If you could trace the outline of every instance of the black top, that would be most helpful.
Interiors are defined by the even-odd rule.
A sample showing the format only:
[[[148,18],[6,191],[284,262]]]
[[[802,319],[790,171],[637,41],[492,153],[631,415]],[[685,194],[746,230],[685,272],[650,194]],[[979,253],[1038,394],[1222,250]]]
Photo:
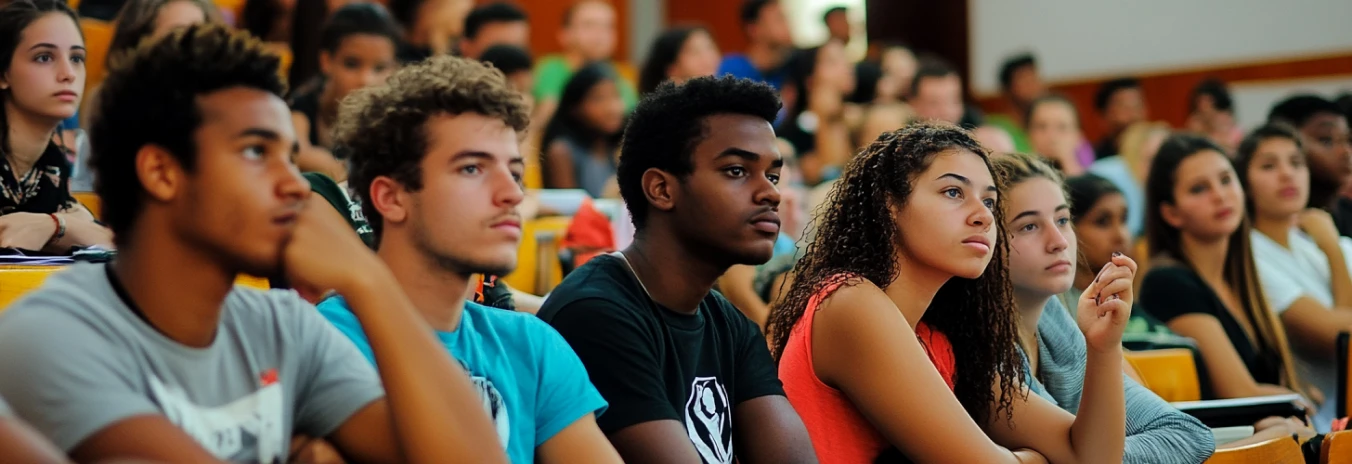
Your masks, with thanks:
[[[1341,236],[1352,237],[1352,200],[1339,195],[1331,208],[1329,208],[1338,230]]]
[[[432,50],[428,47],[417,46],[406,43],[400,43],[396,51],[396,60],[402,65],[414,64],[422,61],[432,56]]]
[[[311,145],[315,146],[319,146],[319,135],[318,122],[319,108],[320,104],[319,97],[323,87],[322,85],[313,85],[306,89],[292,95],[290,105],[292,111],[305,115],[309,122],[309,132],[307,135]]]
[[[568,275],[546,300],[538,316],[553,326],[569,343],[585,365],[594,385],[609,403],[609,409],[597,419],[599,427],[608,434],[639,423],[661,420],[676,420],[684,425],[705,462],[729,462],[734,454],[732,447],[733,406],[764,395],[785,395],[765,341],[756,326],[715,290],[703,299],[694,315],[681,314],[660,306],[650,298],[624,262],[614,255],[599,255]]]
[[[1236,351],[1245,364],[1254,380],[1261,383],[1280,384],[1281,378],[1278,355],[1270,350],[1264,350],[1260,344],[1249,338],[1240,324],[1225,307],[1218,296],[1194,271],[1175,265],[1153,267],[1145,276],[1141,286],[1140,303],[1150,314],[1167,323],[1177,317],[1187,314],[1201,314],[1213,316],[1219,321]]]
[[[51,142],[30,171],[21,178],[16,178],[9,162],[0,162],[0,215],[16,212],[51,214],[72,208],[77,202],[69,192],[69,180],[71,169],[70,161],[59,146]]]

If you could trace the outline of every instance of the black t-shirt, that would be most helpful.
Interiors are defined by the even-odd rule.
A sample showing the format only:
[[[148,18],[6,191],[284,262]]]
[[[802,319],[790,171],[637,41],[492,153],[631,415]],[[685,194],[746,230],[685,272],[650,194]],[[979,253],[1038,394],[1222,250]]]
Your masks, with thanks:
[[[674,420],[682,423],[692,436],[692,442],[706,462],[726,462],[725,457],[735,455],[732,444],[733,413],[737,404],[766,395],[785,395],[760,329],[717,292],[712,292],[702,300],[695,315],[684,315],[665,308],[652,301],[624,262],[614,255],[599,255],[571,273],[549,296],[538,316],[553,326],[569,343],[585,365],[594,385],[609,403],[609,409],[597,419],[601,430],[608,434],[639,423],[660,420]]]
[[[1215,292],[1194,271],[1175,265],[1153,267],[1145,276],[1141,286],[1140,305],[1153,316],[1166,323],[1177,317],[1187,314],[1203,314],[1213,316],[1219,321],[1237,353],[1244,362],[1254,380],[1261,383],[1280,384],[1281,377],[1278,357],[1273,351],[1266,350],[1249,338],[1238,321],[1231,315]]]

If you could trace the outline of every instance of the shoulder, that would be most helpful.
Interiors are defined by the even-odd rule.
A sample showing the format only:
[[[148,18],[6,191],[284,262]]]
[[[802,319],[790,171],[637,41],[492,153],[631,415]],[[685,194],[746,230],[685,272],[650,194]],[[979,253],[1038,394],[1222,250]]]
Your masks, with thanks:
[[[749,68],[751,65],[746,56],[739,54],[729,54],[724,57],[720,63],[720,71],[725,72],[738,72]]]
[[[1157,257],[1152,259],[1154,262],[1143,278],[1142,285],[1143,291],[1152,284],[1170,288],[1182,286],[1187,287],[1197,287],[1199,278],[1195,272],[1181,264],[1168,258]]]
[[[618,258],[604,254],[595,257],[582,266],[570,273],[547,297],[538,315],[547,322],[565,313],[585,312],[590,313],[607,311],[612,308],[625,312],[635,312],[644,306],[646,296],[634,282],[624,265]]]
[[[476,330],[490,330],[505,338],[515,342],[524,343],[536,340],[541,336],[549,336],[558,333],[548,324],[533,314],[491,307],[478,303],[465,301],[464,313],[477,321]]]

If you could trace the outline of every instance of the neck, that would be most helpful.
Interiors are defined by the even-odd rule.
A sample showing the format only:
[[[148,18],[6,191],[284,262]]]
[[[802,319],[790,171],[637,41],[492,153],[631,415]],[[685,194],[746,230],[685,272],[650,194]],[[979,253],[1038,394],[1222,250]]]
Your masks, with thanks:
[[[1020,343],[1024,349],[1025,354],[1031,359],[1036,359],[1037,353],[1037,335],[1038,323],[1044,308],[1053,296],[1026,291],[1016,288],[1014,290],[1015,303],[1017,307],[1019,316],[1019,325]]]
[[[778,48],[763,42],[751,42],[746,53],[747,58],[756,69],[763,71],[773,70],[782,64],[785,53]]]
[[[14,168],[15,177],[22,177],[40,158],[51,142],[53,133],[60,121],[54,121],[43,118],[35,118],[25,114],[7,99],[4,106],[7,135],[7,146],[0,148]]]
[[[686,314],[695,314],[701,300],[708,295],[717,279],[731,266],[701,258],[698,252],[690,248],[668,232],[668,228],[650,222],[647,227],[623,253],[641,282],[650,294],[651,298],[664,307],[676,312]]]
[[[952,276],[932,268],[915,263],[910,259],[899,254],[897,260],[898,278],[887,285],[884,291],[891,301],[899,308],[913,330],[921,320],[941,287],[950,280]]]
[[[429,325],[435,330],[448,333],[457,329],[463,315],[465,296],[469,290],[469,282],[473,274],[450,271],[436,264],[434,259],[412,245],[410,240],[391,240],[388,228],[376,253],[389,268],[401,287]]]
[[[562,56],[570,69],[578,69],[588,62],[581,52],[576,50],[565,50]]]
[[[174,341],[192,347],[208,347],[214,339],[221,315],[224,300],[233,286],[238,273],[223,264],[201,248],[146,227],[144,231],[130,231],[127,243],[121,245],[113,265],[113,271],[133,302],[153,327]]]
[[[1296,226],[1299,215],[1275,216],[1265,216],[1256,214],[1254,218],[1254,229],[1285,248],[1289,248],[1289,236],[1291,228]]]
[[[1224,269],[1229,242],[1229,237],[1212,240],[1204,240],[1195,238],[1187,234],[1182,234],[1181,241],[1184,258],[1189,262],[1194,270],[1205,280],[1212,282],[1224,282]]]

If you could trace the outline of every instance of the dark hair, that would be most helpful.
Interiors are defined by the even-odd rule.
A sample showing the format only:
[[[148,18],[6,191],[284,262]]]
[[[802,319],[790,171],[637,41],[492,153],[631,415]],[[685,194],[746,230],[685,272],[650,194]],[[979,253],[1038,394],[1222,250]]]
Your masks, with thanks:
[[[279,0],[246,0],[240,15],[239,26],[256,37],[266,40],[272,35],[272,30],[275,25],[277,17],[282,14],[282,7]]]
[[[823,14],[822,19],[824,23],[828,21],[830,17],[834,14],[848,14],[848,9],[843,6],[835,6],[826,10]]]
[[[329,0],[295,0],[294,8],[291,14],[290,36],[288,41],[292,58],[288,71],[288,81],[299,86],[320,76],[321,73],[319,59],[322,37],[322,29],[329,21],[316,19],[330,17]]]
[[[414,28],[417,21],[418,11],[427,0],[389,0],[387,7],[392,16],[403,28],[405,32],[409,32]]]
[[[913,97],[918,95],[918,91],[923,80],[931,78],[943,78],[954,75],[957,75],[957,71],[950,65],[941,59],[934,57],[928,57],[921,59],[914,77],[911,82],[910,95]]]
[[[1281,370],[1287,387],[1302,392],[1303,385],[1295,373],[1284,330],[1270,310],[1257,274],[1249,242],[1249,220],[1247,216],[1230,236],[1224,264],[1224,280],[1236,294],[1244,312],[1244,316],[1256,331],[1259,352]],[[1152,164],[1146,187],[1147,204],[1146,219],[1146,236],[1152,261],[1164,260],[1176,262],[1184,268],[1195,272],[1196,267],[1188,258],[1183,249],[1182,231],[1165,222],[1161,209],[1166,203],[1173,204],[1178,168],[1187,159],[1201,152],[1212,151],[1224,156],[1225,151],[1213,142],[1199,135],[1183,133],[1170,136],[1163,142]]]
[[[794,327],[804,315],[809,300],[827,286],[841,282],[841,276],[848,276],[841,285],[856,285],[866,280],[883,289],[900,277],[895,258],[902,238],[891,208],[909,202],[915,180],[940,153],[955,150],[974,153],[993,171],[988,154],[968,131],[947,124],[915,123],[895,131],[885,133],[849,162],[813,222],[817,235],[795,266],[793,283],[782,301],[771,309],[767,324],[775,360],[780,360]],[[938,291],[921,321],[949,338],[960,374],[956,380],[954,394],[977,423],[983,423],[995,410],[1011,418],[1013,401],[1020,393],[1020,383],[1011,379],[1023,379],[1024,369],[1017,350],[1017,319],[1008,272],[1009,242],[1003,233],[1003,195],[999,196],[993,212],[1002,237],[995,242],[994,255],[981,276],[975,279],[951,278]],[[991,386],[997,384],[1002,387],[998,396]],[[996,178],[997,187],[1003,192],[1002,180]]]
[[[762,11],[767,7],[773,5],[778,4],[778,0],[745,0],[741,6],[740,13],[741,24],[744,26],[756,23],[759,21]]]
[[[114,233],[119,242],[124,242],[143,206],[143,191],[136,170],[136,155],[142,147],[153,145],[166,149],[188,172],[195,170],[197,148],[194,134],[202,122],[202,114],[197,102],[198,97],[231,88],[242,87],[263,91],[282,97],[286,87],[278,72],[280,58],[268,50],[264,43],[243,31],[234,32],[222,25],[202,24],[177,30],[165,39],[143,43],[115,60],[105,79],[89,131],[92,155],[90,162],[96,180],[95,191],[103,201],[102,219]]]
[[[1342,110],[1334,103],[1322,97],[1308,94],[1303,94],[1290,97],[1274,105],[1268,115],[1268,122],[1280,122],[1288,124],[1298,129],[1305,125],[1310,119],[1319,114],[1327,113],[1337,115],[1343,115]]]
[[[1121,195],[1122,191],[1117,186],[1107,179],[1091,173],[1088,173],[1066,179],[1065,184],[1067,191],[1072,221],[1079,222],[1103,197],[1115,194]]]
[[[1053,93],[1049,93],[1036,98],[1026,107],[1024,115],[1024,120],[1025,130],[1031,127],[1032,117],[1037,109],[1044,104],[1053,103],[1059,103],[1067,105],[1070,108],[1078,123],[1079,119],[1078,111],[1074,103],[1063,95]]]
[[[546,150],[555,139],[568,138],[588,147],[598,141],[605,141],[610,148],[618,147],[623,131],[612,133],[605,133],[594,127],[591,122],[583,120],[579,113],[588,93],[595,87],[604,82],[611,82],[619,85],[620,79],[612,66],[604,62],[595,62],[582,67],[570,77],[560,96],[555,113],[547,125],[541,140],[541,147]]]
[[[0,61],[0,75],[8,73],[15,54],[22,39],[22,33],[34,22],[48,14],[56,13],[68,15],[79,26],[79,16],[62,0],[16,0],[0,8]],[[0,90],[0,153],[9,153],[9,124],[3,108],[4,102],[9,99],[13,88]],[[83,34],[81,30],[81,38],[83,41]]]
[[[524,71],[528,72],[532,70],[533,59],[528,51],[515,45],[500,44],[489,47],[481,53],[479,60],[498,69],[507,76]]]
[[[1251,215],[1256,213],[1249,185],[1248,170],[1261,144],[1271,139],[1286,139],[1291,141],[1295,144],[1302,159],[1306,156],[1303,150],[1299,135],[1287,124],[1278,122],[1263,125],[1246,135],[1238,147],[1234,159],[1235,169],[1241,182],[1244,187],[1246,200],[1246,209]]]
[[[1209,78],[1200,82],[1193,88],[1191,96],[1189,100],[1189,112],[1196,112],[1198,105],[1198,100],[1203,96],[1208,96],[1212,99],[1213,105],[1218,111],[1233,113],[1233,101],[1229,91],[1223,81],[1215,78]]]
[[[846,101],[859,104],[871,104],[877,97],[877,91],[878,83],[882,76],[882,70],[880,65],[876,63],[865,61],[861,61],[855,65],[855,76],[856,80],[854,92],[846,97]]]
[[[1124,77],[1111,80],[1102,84],[1097,91],[1094,98],[1095,109],[1101,113],[1106,110],[1113,96],[1120,91],[1131,89],[1140,89],[1140,83],[1137,79],[1129,77]]]
[[[528,18],[526,13],[515,5],[505,2],[495,2],[475,8],[465,17],[463,36],[468,39],[473,39],[477,37],[479,31],[485,26],[490,24],[501,23],[526,22]]]
[[[213,4],[206,0],[129,0],[120,9],[115,20],[115,27],[106,57],[105,66],[110,65],[117,55],[125,53],[135,47],[145,38],[151,36],[154,31],[159,13],[165,6],[177,1],[185,1],[191,3],[201,9],[207,22],[215,23],[220,21],[217,7]]]
[[[1342,111],[1345,118],[1352,122],[1352,92],[1345,92],[1338,97],[1334,102]]]
[[[336,52],[346,38],[357,35],[371,35],[385,38],[397,45],[401,40],[401,34],[399,26],[384,8],[378,4],[370,3],[350,3],[340,8],[329,17],[321,31],[319,45],[321,50],[331,54]]]
[[[363,209],[378,245],[383,229],[383,217],[368,198],[372,182],[378,177],[388,176],[414,192],[422,188],[421,163],[428,149],[427,123],[433,116],[473,113],[501,120],[520,135],[529,125],[529,112],[522,96],[511,88],[501,72],[477,61],[446,55],[439,55],[396,71],[386,83],[357,90],[343,101],[335,130],[335,143],[350,150],[350,182],[353,190],[362,200]]]
[[[705,28],[698,26],[671,28],[660,34],[653,42],[639,76],[639,90],[642,95],[652,92],[659,84],[668,79],[667,69],[679,59],[680,52],[689,38],[697,32],[708,32]]]
[[[1003,63],[999,72],[999,80],[1003,89],[1009,90],[1012,85],[1014,74],[1019,70],[1028,67],[1037,67],[1036,58],[1030,53],[1022,53],[1008,58]]]
[[[808,89],[807,80],[815,73],[819,53],[825,45],[808,48],[794,50],[784,64],[786,75],[785,87],[791,87],[797,90],[797,97],[789,109],[790,122],[809,107],[811,93]]]
[[[782,106],[778,96],[771,87],[759,82],[727,76],[693,78],[678,86],[668,81],[643,98],[631,115],[624,133],[616,175],[620,193],[629,211],[636,230],[644,231],[648,217],[648,202],[642,190],[642,176],[648,169],[659,169],[683,179],[693,171],[692,154],[695,148],[709,133],[708,117],[716,115],[742,115],[758,117],[772,124]]]

